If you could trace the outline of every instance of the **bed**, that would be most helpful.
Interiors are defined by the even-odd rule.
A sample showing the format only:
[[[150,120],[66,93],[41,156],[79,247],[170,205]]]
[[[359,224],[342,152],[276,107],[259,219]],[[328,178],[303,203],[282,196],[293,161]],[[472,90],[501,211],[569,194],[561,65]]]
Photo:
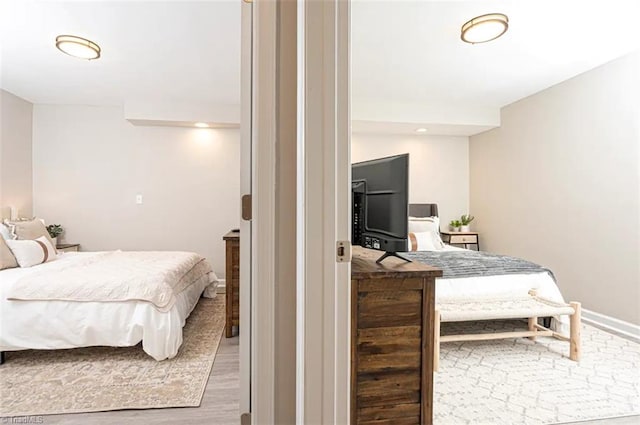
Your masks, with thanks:
[[[466,301],[472,299],[489,299],[507,296],[526,296],[530,290],[535,289],[540,297],[562,303],[564,300],[551,271],[529,262],[511,257],[500,256],[473,251],[447,245],[437,251],[411,252],[403,254],[409,259],[442,268],[444,272],[443,277],[436,279],[436,302]],[[517,260],[521,271],[491,272],[491,261],[484,262],[482,268],[478,267],[481,272],[472,276],[468,273],[461,273],[462,276],[456,276],[455,268],[457,264],[474,264],[483,262],[485,258],[500,257],[506,261]],[[417,218],[438,217],[438,209],[437,204],[409,204],[409,216]],[[568,319],[565,317],[553,319],[551,327],[559,331],[568,331]]]
[[[218,281],[208,262],[197,254],[178,252],[114,252],[73,252],[58,254],[56,260],[31,267],[0,270],[0,352],[30,349],[61,349],[92,346],[132,346],[142,342],[142,349],[157,361],[174,357],[182,343],[182,327],[204,292],[215,297],[215,287]]]

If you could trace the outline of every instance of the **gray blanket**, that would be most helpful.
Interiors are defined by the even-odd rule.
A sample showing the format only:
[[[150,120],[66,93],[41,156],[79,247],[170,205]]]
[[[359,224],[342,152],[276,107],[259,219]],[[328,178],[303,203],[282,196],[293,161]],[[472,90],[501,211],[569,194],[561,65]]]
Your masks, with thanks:
[[[409,252],[401,254],[409,259],[442,269],[443,271],[443,278],[459,278],[485,276],[520,274],[532,274],[546,272],[555,280],[553,273],[548,269],[534,263],[518,258],[484,252],[470,251],[421,251],[419,252]]]

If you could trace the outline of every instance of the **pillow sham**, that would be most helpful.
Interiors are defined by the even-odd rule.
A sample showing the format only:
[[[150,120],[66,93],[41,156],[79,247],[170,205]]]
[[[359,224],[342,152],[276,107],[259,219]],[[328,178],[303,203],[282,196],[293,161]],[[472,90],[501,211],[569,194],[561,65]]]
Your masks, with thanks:
[[[18,264],[15,257],[7,245],[4,239],[0,237],[0,270],[18,267]]]
[[[434,247],[438,250],[443,249],[445,245],[440,236],[440,226],[439,217],[409,217],[408,230],[409,232],[414,234],[427,232],[432,234],[431,235]]]
[[[12,235],[14,235],[13,239],[24,240],[34,240],[41,237],[45,237],[53,248],[55,253],[55,245],[48,232],[43,221],[39,219],[35,218],[30,220],[13,221],[5,220],[5,224],[9,229]]]
[[[40,237],[34,240],[7,240],[6,243],[11,251],[20,267],[30,267],[47,262],[52,261],[56,259],[56,252],[51,243],[44,237]]]

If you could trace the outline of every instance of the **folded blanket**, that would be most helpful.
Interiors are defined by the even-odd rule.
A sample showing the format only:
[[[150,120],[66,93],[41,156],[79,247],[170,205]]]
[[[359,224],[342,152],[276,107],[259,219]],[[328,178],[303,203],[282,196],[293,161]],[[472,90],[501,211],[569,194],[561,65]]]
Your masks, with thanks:
[[[71,264],[65,263],[58,267],[49,268],[20,278],[7,292],[7,300],[53,300],[95,302],[144,301],[150,302],[161,311],[169,311],[176,300],[176,295],[200,279],[212,272],[210,264],[202,257],[194,253],[182,252],[132,252],[115,251],[100,253]]]
[[[443,270],[443,278],[457,278],[519,274],[530,274],[546,272],[555,280],[553,273],[548,269],[534,263],[519,258],[489,253],[481,251],[422,251],[418,252],[414,252],[402,253],[406,258],[439,268]]]

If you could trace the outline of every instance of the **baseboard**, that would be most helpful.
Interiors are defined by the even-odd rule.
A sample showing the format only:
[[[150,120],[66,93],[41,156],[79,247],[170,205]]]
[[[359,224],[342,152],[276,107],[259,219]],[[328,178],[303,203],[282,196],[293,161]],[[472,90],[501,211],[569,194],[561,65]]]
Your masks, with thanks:
[[[224,279],[218,279],[218,284],[216,288],[216,293],[221,294],[227,293],[226,292],[226,280]]]
[[[603,329],[611,331],[638,342],[640,342],[640,326],[609,316],[582,308],[582,320],[586,323],[590,324]]]

